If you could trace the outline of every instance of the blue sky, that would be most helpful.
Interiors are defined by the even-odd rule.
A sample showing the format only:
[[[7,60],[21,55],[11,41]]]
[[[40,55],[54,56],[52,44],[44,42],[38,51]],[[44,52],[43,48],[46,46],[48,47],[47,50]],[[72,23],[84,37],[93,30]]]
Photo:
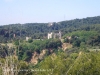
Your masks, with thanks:
[[[44,22],[42,23],[53,22],[57,22],[65,20],[69,20],[77,18],[84,18],[88,17],[99,16],[100,14],[100,0],[0,0],[0,25],[12,24],[15,23],[13,24],[19,23],[23,24],[24,23],[37,23],[35,22],[39,23]]]

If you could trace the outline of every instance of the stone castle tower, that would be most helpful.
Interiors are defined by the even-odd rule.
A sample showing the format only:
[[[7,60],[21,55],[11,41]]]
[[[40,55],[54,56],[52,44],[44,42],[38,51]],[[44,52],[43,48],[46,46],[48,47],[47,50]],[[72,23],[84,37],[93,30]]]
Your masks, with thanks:
[[[56,39],[54,38],[58,38],[61,39],[61,31],[58,32],[60,33],[51,33],[53,32],[49,33],[48,34],[48,39],[52,38]]]

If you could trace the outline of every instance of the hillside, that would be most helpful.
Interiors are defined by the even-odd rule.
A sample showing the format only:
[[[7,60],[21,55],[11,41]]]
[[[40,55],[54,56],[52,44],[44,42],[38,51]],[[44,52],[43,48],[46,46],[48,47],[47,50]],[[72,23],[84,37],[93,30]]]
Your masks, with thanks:
[[[36,23],[18,24],[14,24],[2,26],[0,26],[0,75],[2,75],[2,73],[6,73],[3,75],[10,75],[15,73],[15,75],[100,75],[100,64],[99,66],[100,60],[100,16],[96,16],[98,17],[91,17],[80,19],[76,19],[67,21],[63,21],[56,23],[57,22],[49,23]],[[53,38],[47,39],[47,33],[50,32],[59,32],[60,30],[62,34],[62,38],[61,39],[57,38]],[[31,38],[26,41],[24,38],[28,36],[31,37]],[[9,70],[10,68],[11,70],[11,71]]]
[[[81,19],[77,19],[65,21],[57,22],[59,23],[53,22],[51,26],[50,24],[52,23],[34,23],[18,24],[13,24],[2,26],[0,26],[0,41],[3,42],[7,42],[7,40],[15,39],[13,37],[15,33],[16,38],[20,38],[18,37],[21,36],[21,38],[25,39],[26,36],[29,36],[33,38],[34,39],[40,39],[40,38],[42,39],[47,38],[47,33],[50,32],[56,32],[61,31],[63,36],[64,35],[67,33],[78,30],[87,30],[85,31],[93,30],[100,31],[99,29],[100,25],[99,26],[100,22],[100,16],[96,16],[98,17],[89,17]]]

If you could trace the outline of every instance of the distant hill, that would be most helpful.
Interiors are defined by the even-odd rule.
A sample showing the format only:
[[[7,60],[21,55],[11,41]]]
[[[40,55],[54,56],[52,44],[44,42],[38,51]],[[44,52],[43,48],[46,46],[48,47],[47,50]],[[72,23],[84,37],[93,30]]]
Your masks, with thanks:
[[[12,39],[14,34],[16,35],[16,38],[19,38],[20,34],[22,39],[23,37],[23,39],[27,36],[29,36],[35,39],[35,38],[39,39],[41,38],[45,38],[47,37],[47,33],[53,31],[51,32],[56,32],[61,31],[63,36],[64,35],[66,34],[66,33],[78,30],[84,30],[88,31],[95,28],[94,27],[95,25],[97,29],[95,30],[99,30],[98,27],[100,23],[100,16],[95,16],[97,17],[89,17],[81,19],[75,19],[66,21],[56,22],[58,23],[54,22],[53,21],[52,25],[49,25],[49,23],[31,23],[21,24],[23,25],[19,24],[13,24],[2,26],[0,26],[0,42],[7,42],[7,40],[11,40]],[[2,39],[4,40],[1,40]]]

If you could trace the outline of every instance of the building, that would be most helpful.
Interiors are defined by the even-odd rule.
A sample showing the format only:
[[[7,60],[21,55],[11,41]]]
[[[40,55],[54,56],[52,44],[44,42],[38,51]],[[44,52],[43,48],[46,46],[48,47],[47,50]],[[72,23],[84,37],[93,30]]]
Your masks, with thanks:
[[[53,33],[51,32],[52,33],[48,33],[48,39],[53,38],[52,35],[53,37]]]
[[[32,38],[30,37],[26,37],[26,41],[27,41]]]
[[[53,32],[49,33],[48,34],[48,39],[53,38],[53,39],[57,38],[61,39],[61,31],[58,32],[60,33],[51,33]]]

